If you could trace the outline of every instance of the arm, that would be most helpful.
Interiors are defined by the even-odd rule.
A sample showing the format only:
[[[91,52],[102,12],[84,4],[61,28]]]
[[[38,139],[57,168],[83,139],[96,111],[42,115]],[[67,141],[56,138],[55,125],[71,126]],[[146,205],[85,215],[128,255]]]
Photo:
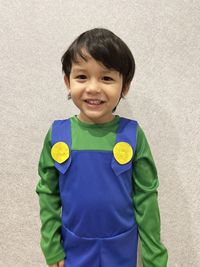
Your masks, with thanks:
[[[56,264],[50,265],[48,266],[50,267],[64,267],[64,260],[61,261]]]
[[[156,167],[151,153],[150,148],[144,133],[140,126],[138,124],[137,131],[137,142],[133,165],[133,180],[134,192],[133,201],[135,209],[135,218],[138,225],[139,235],[141,243],[141,250],[143,266],[146,267],[167,267],[168,254],[167,250],[161,242],[160,237],[160,216],[157,195],[158,195],[157,190],[159,184]]]
[[[41,238],[40,245],[48,265],[56,263],[64,259],[65,255],[64,249],[61,244],[61,205],[59,193],[58,175],[58,171],[55,169],[53,160],[50,153],[51,149],[51,126],[45,138],[45,139],[42,151],[40,156],[38,168],[38,172],[40,179],[36,187],[36,192],[39,197],[40,212],[41,228]]]

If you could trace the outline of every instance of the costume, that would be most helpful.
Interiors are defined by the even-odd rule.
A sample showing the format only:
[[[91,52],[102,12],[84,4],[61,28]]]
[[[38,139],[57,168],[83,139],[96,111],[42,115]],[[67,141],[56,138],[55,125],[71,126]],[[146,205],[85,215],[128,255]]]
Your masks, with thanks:
[[[143,247],[143,266],[167,267],[167,251],[160,241],[159,234],[159,212],[156,199],[158,182],[156,178],[148,184],[143,185],[154,187],[151,193],[147,192],[144,196],[149,196],[150,205],[154,204],[155,211],[151,211],[154,220],[153,224],[157,224],[157,229],[153,228],[151,224],[145,228],[140,208],[144,203],[148,212],[148,201],[136,205],[143,200],[143,191],[138,194],[142,187],[137,180],[133,182],[134,175],[139,176],[137,172],[140,168],[134,169],[136,159],[141,156],[136,144],[138,124],[136,121],[116,116],[112,122],[99,125],[90,125],[79,121],[77,117],[65,120],[53,121],[50,148],[61,142],[68,145],[70,153],[68,158],[62,163],[52,160],[48,148],[48,153],[44,153],[45,145],[41,156],[39,166],[39,172],[41,179],[37,186],[36,191],[40,196],[41,216],[43,236],[41,242],[42,247],[45,252],[45,238],[47,246],[50,241],[55,245],[54,250],[55,256],[49,251],[47,263],[51,264],[56,262],[58,258],[63,259],[65,254],[65,267],[83,267],[87,266],[96,267],[136,267],[136,262],[138,230],[143,241],[151,242],[149,256],[147,252],[149,248]],[[91,145],[87,150],[87,144],[81,149],[80,139],[80,131],[75,131],[76,123],[83,127],[82,134],[92,137],[99,134],[99,141],[104,143],[98,147],[98,145]],[[114,156],[113,147],[122,142],[133,150],[133,155],[124,163],[120,163],[120,158],[126,151],[119,152],[118,156]],[[48,211],[48,202],[47,195],[55,200],[51,204],[51,210]],[[58,211],[62,205],[62,220],[58,220],[59,216]],[[47,227],[51,230],[52,236],[48,238],[47,233]],[[57,225],[53,230],[51,229],[53,218]],[[153,219],[146,217],[146,225]],[[50,183],[45,184],[46,174]],[[58,183],[51,183],[57,176]],[[150,232],[148,237],[148,227],[155,232]],[[41,172],[45,165],[46,171]],[[152,161],[148,166],[154,166]],[[156,241],[156,247],[151,246]],[[151,237],[153,233],[156,239]],[[52,162],[47,165],[48,160]],[[48,216],[43,214],[48,212]]]

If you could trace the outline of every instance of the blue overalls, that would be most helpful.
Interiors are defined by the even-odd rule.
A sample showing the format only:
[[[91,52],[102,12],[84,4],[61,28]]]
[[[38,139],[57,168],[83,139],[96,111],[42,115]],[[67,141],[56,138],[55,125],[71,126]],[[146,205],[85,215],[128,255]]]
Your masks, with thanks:
[[[65,262],[65,267],[136,267],[138,232],[136,223],[134,217],[132,175],[133,161],[123,164],[119,164],[113,156],[113,151],[89,150],[70,150],[70,156],[65,162],[61,163],[55,162],[55,166],[59,172],[59,185],[62,208],[62,243],[66,253]],[[121,141],[126,142],[132,147],[134,152],[136,147],[136,134],[137,122],[126,118],[120,117],[118,129],[116,136],[116,143]],[[58,142],[64,142],[71,148],[72,139],[71,132],[71,124],[70,119],[54,121],[52,128],[52,145]]]

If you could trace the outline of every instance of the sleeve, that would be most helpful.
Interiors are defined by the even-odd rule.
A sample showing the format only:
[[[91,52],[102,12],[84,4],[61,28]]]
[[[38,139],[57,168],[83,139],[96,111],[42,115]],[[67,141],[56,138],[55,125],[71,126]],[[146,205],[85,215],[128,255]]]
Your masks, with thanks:
[[[40,179],[36,187],[36,192],[39,197],[40,214],[41,226],[41,236],[40,245],[47,263],[48,265],[53,264],[65,258],[65,253],[61,243],[61,203],[59,193],[58,176],[58,172],[54,166],[54,162],[51,156],[51,139],[52,127],[51,127],[46,135],[43,146],[42,153],[41,151],[38,167],[38,172]]]
[[[141,255],[142,259],[143,267],[167,267],[168,255],[167,249],[165,247],[161,242],[160,235],[160,215],[158,203],[158,194],[157,189],[159,184],[156,167],[153,159],[149,145],[142,128],[138,124],[137,131],[137,142],[135,154],[133,164],[133,186],[134,190],[133,201],[135,213],[135,217],[138,227],[139,235],[141,243]]]

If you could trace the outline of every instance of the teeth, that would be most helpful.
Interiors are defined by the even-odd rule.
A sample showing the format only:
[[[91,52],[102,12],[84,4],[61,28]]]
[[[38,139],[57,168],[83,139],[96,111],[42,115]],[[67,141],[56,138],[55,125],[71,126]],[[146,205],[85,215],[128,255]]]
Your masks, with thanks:
[[[85,100],[90,104],[101,104],[102,101],[98,100]]]

